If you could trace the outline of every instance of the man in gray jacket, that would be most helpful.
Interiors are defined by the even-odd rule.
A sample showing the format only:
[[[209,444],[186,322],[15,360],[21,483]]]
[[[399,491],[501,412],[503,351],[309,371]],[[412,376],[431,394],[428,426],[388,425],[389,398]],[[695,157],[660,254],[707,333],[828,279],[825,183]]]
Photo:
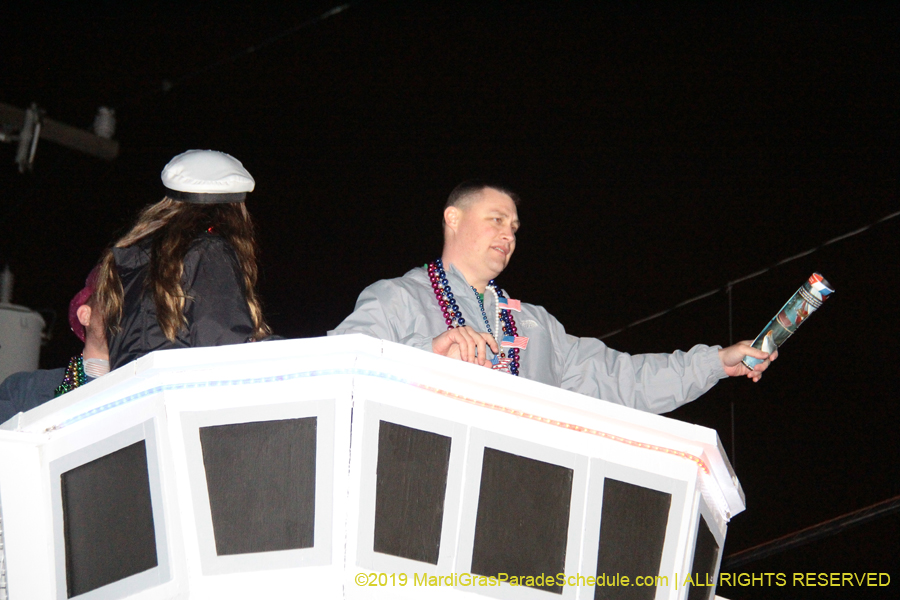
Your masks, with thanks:
[[[493,281],[506,267],[516,247],[518,196],[502,187],[469,181],[460,185],[451,193],[444,210],[444,246],[441,258],[426,266],[414,269],[399,278],[379,281],[362,291],[354,311],[330,334],[362,333],[487,367],[653,413],[666,413],[701,396],[723,377],[744,375],[756,382],[777,354],[768,355],[742,342],[726,348],[698,345],[683,353],[630,355],[613,350],[597,339],[571,336],[545,308],[510,299]],[[767,360],[750,370],[740,362],[745,355]]]

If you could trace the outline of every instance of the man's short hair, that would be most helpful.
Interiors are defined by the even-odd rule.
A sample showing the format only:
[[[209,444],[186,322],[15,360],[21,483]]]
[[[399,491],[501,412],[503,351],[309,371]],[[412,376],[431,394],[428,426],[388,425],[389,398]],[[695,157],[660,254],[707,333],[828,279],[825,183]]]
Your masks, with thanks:
[[[452,190],[445,204],[444,210],[449,207],[453,206],[463,210],[467,208],[478,198],[482,191],[488,188],[496,190],[510,197],[516,207],[520,204],[520,197],[504,185],[484,180],[469,180],[461,183]]]

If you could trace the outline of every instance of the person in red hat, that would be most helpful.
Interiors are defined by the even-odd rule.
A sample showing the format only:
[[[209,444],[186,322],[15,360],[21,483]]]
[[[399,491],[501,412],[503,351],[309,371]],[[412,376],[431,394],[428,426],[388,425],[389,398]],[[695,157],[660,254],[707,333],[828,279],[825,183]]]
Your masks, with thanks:
[[[82,353],[72,358],[64,368],[15,373],[6,378],[0,385],[0,423],[4,422],[21,412],[25,412],[54,398],[83,385],[109,372],[109,358],[105,332],[105,324],[96,297],[99,267],[95,267],[87,277],[84,288],[73,297],[69,305],[68,317],[71,330],[85,344]]]

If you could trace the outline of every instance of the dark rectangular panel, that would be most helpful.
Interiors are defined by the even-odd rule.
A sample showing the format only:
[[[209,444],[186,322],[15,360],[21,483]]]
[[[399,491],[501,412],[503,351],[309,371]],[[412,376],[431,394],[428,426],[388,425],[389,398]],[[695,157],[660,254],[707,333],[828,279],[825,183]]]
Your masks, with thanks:
[[[82,594],[157,566],[158,562],[145,441],[135,443],[61,474],[61,484],[66,560],[66,581],[68,598]]]
[[[382,421],[379,426],[374,537],[374,551],[433,564],[438,564],[441,536],[441,531],[452,438],[429,432]]]
[[[232,424],[199,428],[217,555],[228,555],[314,547],[317,417]]]
[[[564,572],[573,476],[572,469],[485,447],[477,513],[471,573],[493,577],[500,573],[521,577],[547,575],[551,576]],[[552,585],[532,586],[561,595],[563,589],[553,581]]]
[[[715,586],[708,586],[707,583],[714,583],[714,577],[719,555],[719,545],[702,515],[699,524],[691,573],[694,581],[701,585],[691,585],[688,594],[688,600],[702,600],[706,598],[710,598]]]
[[[628,576],[630,585],[598,585],[595,589],[594,599],[599,600],[652,600],[656,594],[656,586],[634,586],[638,576],[655,576],[659,574],[671,500],[671,494],[612,479],[606,477],[604,484],[597,568],[598,578],[605,574],[605,581],[621,582],[621,577]]]

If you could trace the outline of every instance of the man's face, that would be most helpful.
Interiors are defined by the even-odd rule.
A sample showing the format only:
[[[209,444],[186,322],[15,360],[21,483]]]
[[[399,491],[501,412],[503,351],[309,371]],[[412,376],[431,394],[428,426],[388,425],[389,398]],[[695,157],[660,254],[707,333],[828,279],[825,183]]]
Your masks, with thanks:
[[[481,192],[481,196],[459,212],[456,230],[456,239],[458,246],[459,266],[468,274],[477,279],[490,280],[499,275],[507,266],[516,246],[516,232],[520,226],[515,205],[510,196],[491,188],[486,188]]]

